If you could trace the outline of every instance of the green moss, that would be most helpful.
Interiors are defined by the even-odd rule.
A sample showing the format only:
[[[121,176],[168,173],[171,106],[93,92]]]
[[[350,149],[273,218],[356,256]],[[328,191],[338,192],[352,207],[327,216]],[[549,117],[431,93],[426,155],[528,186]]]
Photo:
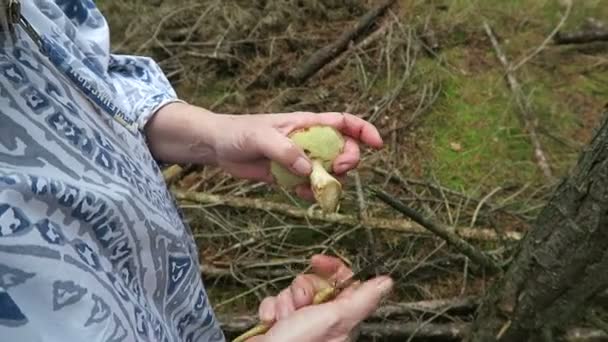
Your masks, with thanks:
[[[433,161],[428,166],[428,170],[436,175],[442,183],[454,188],[473,189],[475,185],[485,181],[496,185],[513,179],[526,181],[534,177],[536,171],[534,163],[531,162],[532,150],[518,120],[513,104],[506,91],[503,79],[497,71],[470,76],[450,76],[444,82],[444,89],[441,101],[435,107],[425,124],[431,143],[430,148],[433,154]]]

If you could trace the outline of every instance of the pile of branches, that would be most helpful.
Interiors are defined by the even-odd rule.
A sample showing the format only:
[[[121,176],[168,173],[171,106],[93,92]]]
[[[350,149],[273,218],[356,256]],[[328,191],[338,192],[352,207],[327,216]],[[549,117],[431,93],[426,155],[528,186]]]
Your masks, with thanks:
[[[478,296],[492,279],[490,271],[507,261],[542,199],[542,190],[521,207],[512,206],[527,189],[519,187],[490,189],[478,197],[446,188],[435,180],[424,180],[399,172],[414,169],[406,158],[408,147],[416,140],[408,134],[437,99],[442,85],[427,75],[421,76],[415,65],[422,56],[432,57],[439,46],[424,19],[407,23],[398,20],[396,1],[378,1],[374,6],[364,6],[362,1],[350,0],[227,1],[212,0],[151,3],[131,9],[143,12],[137,19],[115,23],[115,51],[154,56],[183,97],[212,110],[228,112],[309,111],[341,110],[356,113],[377,125],[392,147],[371,155],[363,150],[361,167],[350,175],[340,213],[331,216],[309,209],[308,204],[272,186],[236,180],[214,167],[171,166],[164,174],[186,215],[201,249],[201,271],[226,332],[239,334],[256,322],[255,309],[264,297],[278,293],[299,273],[306,272],[310,255],[321,253],[336,255],[357,270],[376,258],[381,251],[389,251],[376,272],[393,276],[398,286],[390,299],[361,329],[364,337],[459,339],[466,330],[478,303]],[[206,103],[206,93],[223,93]],[[377,90],[377,78],[385,79],[385,87]],[[110,6],[128,7],[136,4],[117,2]],[[342,73],[358,75],[354,77],[341,77]],[[498,192],[503,200],[493,201]]]

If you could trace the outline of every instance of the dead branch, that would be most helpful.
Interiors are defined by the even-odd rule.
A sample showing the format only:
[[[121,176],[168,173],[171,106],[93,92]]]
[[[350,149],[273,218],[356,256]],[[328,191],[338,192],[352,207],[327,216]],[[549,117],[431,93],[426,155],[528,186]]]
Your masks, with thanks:
[[[383,322],[381,323],[362,323],[360,326],[360,336],[371,337],[409,337],[415,334],[416,338],[462,338],[466,331],[467,323],[427,324],[421,327],[417,322]],[[222,328],[225,332],[236,334],[241,333],[258,323],[257,316],[238,316],[232,317],[220,316],[219,320]]]
[[[373,229],[389,230],[408,234],[429,235],[428,231],[420,225],[415,222],[405,220],[373,218],[368,217],[361,221],[357,216],[335,213],[326,214],[318,210],[309,210],[282,203],[273,202],[260,199],[215,195],[202,192],[186,192],[175,190],[173,192],[178,200],[188,201],[207,206],[226,206],[239,209],[247,209],[267,211],[278,213],[295,218],[300,218],[314,220],[324,222],[351,226],[355,226],[359,225]],[[459,228],[455,229],[447,228],[454,233],[463,238],[485,241],[492,241],[504,238],[517,241],[522,238],[521,234],[517,232],[506,232],[498,236],[494,230],[490,229],[483,229]]]
[[[309,57],[307,61],[297,67],[290,73],[289,78],[292,83],[299,84],[304,82],[324,66],[339,55],[346,50],[351,43],[362,35],[373,23],[377,18],[384,14],[385,11],[397,1],[395,0],[386,0],[369,10],[357,23],[353,29],[343,33],[336,41],[316,51],[313,55]]]
[[[380,199],[396,210],[407,216],[422,226],[443,239],[449,244],[474,261],[487,268],[492,272],[499,272],[501,268],[494,259],[476,248],[460,237],[450,228],[440,223],[430,219],[425,218],[414,210],[408,207],[382,190],[378,189],[372,188],[372,192]]]
[[[564,33],[560,32],[554,36],[554,43],[559,45],[572,44],[582,44],[603,41],[608,41],[608,29],[594,29],[584,30],[573,32]]]
[[[438,312],[464,314],[474,311],[479,304],[480,300],[479,297],[471,296],[469,297],[440,299],[436,300],[428,300],[416,302],[387,304],[379,307],[370,317],[371,318],[385,319],[390,317],[410,315],[412,316],[416,313],[436,313]]]
[[[466,322],[444,323],[422,323],[407,321],[403,322],[397,321],[389,322],[365,322],[360,325],[359,330],[360,336],[370,338],[409,338],[413,337],[422,340],[427,339],[431,339],[461,340],[465,337],[469,330],[470,323]],[[240,334],[258,323],[258,316],[250,315],[233,316],[219,315],[219,320],[222,330],[229,334]],[[604,341],[608,338],[608,334],[598,329],[584,328],[574,328],[567,331],[563,337],[566,342],[587,342]]]
[[[520,110],[521,117],[534,149],[534,153],[539,167],[548,180],[553,180],[553,175],[536,131],[536,126],[535,121],[532,116],[530,105],[526,100],[520,85],[518,81],[512,72],[511,66],[499,43],[488,23],[484,21],[484,28],[493,46],[498,58],[503,65],[505,69],[507,81],[510,88],[514,95],[517,104]]]
[[[348,49],[338,57],[334,59],[329,63],[325,66],[321,67],[319,71],[314,75],[315,79],[322,79],[330,73],[345,61],[349,57],[356,51],[362,50],[368,47],[380,38],[384,36],[386,32],[391,26],[393,22],[385,21],[379,28],[364,39],[359,43],[353,46],[349,45]]]

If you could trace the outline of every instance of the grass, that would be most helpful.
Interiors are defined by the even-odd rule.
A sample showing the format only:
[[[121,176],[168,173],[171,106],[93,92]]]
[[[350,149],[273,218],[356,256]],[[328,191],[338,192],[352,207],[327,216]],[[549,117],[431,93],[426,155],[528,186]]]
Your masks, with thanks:
[[[424,165],[426,177],[436,176],[439,181],[448,187],[474,192],[481,189],[488,191],[496,186],[522,185],[529,182],[542,186],[543,179],[534,161],[532,148],[519,120],[519,113],[503,76],[504,71],[482,29],[482,20],[487,20],[496,32],[511,62],[517,62],[529,54],[543,41],[559,20],[565,9],[555,1],[470,1],[459,0],[449,2],[444,11],[438,11],[434,17],[446,40],[439,61],[418,61],[418,73],[441,78],[443,89],[440,100],[425,119],[422,127],[424,140],[423,148],[428,152]],[[581,71],[589,66],[589,59],[570,58],[567,52],[549,47],[523,66],[516,74],[533,106],[533,113],[543,131],[551,132],[550,136],[541,133],[541,141],[557,175],[563,174],[577,157],[578,150],[568,145],[571,141],[578,147],[586,142],[590,134],[581,134],[581,128],[589,130],[596,121],[606,97],[606,67],[582,76]],[[565,28],[577,28],[588,16],[608,17],[608,10],[596,1],[575,4]],[[578,94],[578,101],[572,101],[573,94]],[[439,69],[439,62],[448,66]]]
[[[530,179],[535,172],[535,165],[529,161],[532,151],[517,119],[513,112],[513,106],[510,100],[501,89],[502,85],[500,74],[495,71],[472,77],[453,76],[446,81],[442,100],[434,109],[425,122],[425,132],[429,133],[433,159],[428,165],[428,172],[434,172],[439,180],[449,187],[457,189],[468,189],[481,182],[497,184],[509,179]]]

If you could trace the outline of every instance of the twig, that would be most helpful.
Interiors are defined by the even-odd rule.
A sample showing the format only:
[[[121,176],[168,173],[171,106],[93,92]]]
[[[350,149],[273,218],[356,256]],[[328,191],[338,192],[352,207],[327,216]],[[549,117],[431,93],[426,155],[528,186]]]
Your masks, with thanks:
[[[565,23],[570,14],[573,4],[573,0],[566,0],[567,4],[567,7],[565,12],[556,26],[552,31],[538,47],[529,55],[525,57],[519,62],[509,68],[509,72],[514,72],[530,60],[539,53],[546,47],[553,37],[557,35],[560,29]]]
[[[162,171],[165,182],[169,185],[177,181],[181,178],[186,174],[193,171],[197,166],[190,164],[185,165],[181,165],[173,164]]]
[[[353,174],[355,181],[356,190],[359,209],[359,218],[361,222],[365,222],[369,217],[367,209],[367,205],[364,192],[359,173],[358,171],[354,171]],[[370,260],[375,259],[376,246],[375,241],[374,235],[371,228],[368,225],[365,229],[368,241],[367,244],[367,256]]]
[[[366,48],[383,36],[390,27],[391,27],[392,23],[388,21],[386,21],[375,31],[368,36],[359,43],[354,46],[348,48],[348,50],[320,69],[314,76],[315,79],[322,79],[335,69],[340,65],[349,57],[356,51],[362,50]]]
[[[403,233],[425,235],[429,235],[428,231],[417,223],[406,220],[371,218],[366,218],[362,223],[357,216],[334,213],[325,214],[319,210],[311,210],[299,208],[291,205],[258,199],[216,195],[200,192],[185,192],[174,190],[175,197],[179,200],[192,202],[207,206],[226,206],[234,208],[248,209],[268,211],[278,213],[292,217],[313,220],[330,223],[354,226],[360,225],[374,229],[390,230]],[[523,236],[517,232],[507,232],[499,237],[493,229],[472,229],[463,227],[452,231],[463,238],[486,241],[493,241],[505,238],[511,240],[520,240]]]
[[[511,71],[510,63],[499,45],[498,41],[488,23],[484,21],[483,26],[494,48],[498,58],[505,68],[506,76],[508,84],[515,97],[516,102],[520,110],[520,113],[524,123],[525,128],[528,133],[529,137],[534,149],[534,153],[537,160],[538,165],[547,179],[552,181],[553,175],[547,159],[544,152],[536,131],[536,127],[530,111],[530,105],[525,99],[520,84]]]
[[[183,174],[184,170],[185,169],[181,166],[176,164],[170,166],[162,171],[164,180],[167,184],[171,184],[172,183]]]
[[[474,311],[480,302],[480,298],[473,296],[462,297],[431,300],[427,300],[416,302],[387,304],[380,306],[369,318],[374,318],[385,319],[390,317],[411,315],[412,316],[416,313],[424,313],[451,312],[455,314],[466,314]]]
[[[480,200],[474,212],[470,225],[470,228],[474,226],[477,219],[477,217],[481,208],[488,199],[503,188],[497,187],[494,189]]]
[[[239,242],[223,250],[216,254],[212,257],[211,261],[219,259],[222,256],[233,250],[246,247],[258,241],[254,238],[250,238],[244,241],[240,242]]]
[[[472,260],[481,265],[486,267],[490,272],[499,272],[501,268],[494,259],[480,251],[456,234],[449,228],[438,222],[425,218],[414,210],[408,207],[385,192],[379,189],[371,188],[372,191],[376,196],[396,210],[409,217],[430,231],[442,238],[449,244],[457,249]]]
[[[265,286],[275,283],[288,280],[293,278],[293,275],[289,275],[269,280],[258,285],[250,289],[249,290],[239,294],[215,305],[216,309],[226,305],[230,303],[238,300],[248,295]]]
[[[334,42],[318,50],[304,63],[292,71],[289,76],[292,83],[299,84],[303,83],[312,76],[325,65],[337,56],[346,50],[351,43],[365,32],[373,22],[387,10],[391,6],[397,1],[395,0],[386,0],[374,7],[365,14],[357,23],[353,29],[344,33]]]
[[[608,322],[607,322],[601,318],[599,314],[594,310],[590,310],[592,311],[587,315],[587,320],[592,324],[606,333],[608,333]]]

